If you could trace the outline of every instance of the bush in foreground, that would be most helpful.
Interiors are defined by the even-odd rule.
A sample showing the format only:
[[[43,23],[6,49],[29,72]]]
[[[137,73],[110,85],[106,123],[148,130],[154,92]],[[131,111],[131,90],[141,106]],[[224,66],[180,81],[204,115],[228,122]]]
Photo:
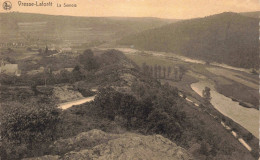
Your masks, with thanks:
[[[59,121],[59,116],[60,112],[54,104],[39,103],[36,101],[30,101],[29,103],[23,104],[17,102],[13,102],[6,104],[2,105],[1,116],[1,134],[3,146],[7,146],[0,152],[4,153],[0,155],[2,156],[6,155],[6,157],[0,157],[3,159],[19,159],[23,157],[38,155],[44,154],[46,146],[49,142],[53,141],[57,138],[55,133],[56,125]]]

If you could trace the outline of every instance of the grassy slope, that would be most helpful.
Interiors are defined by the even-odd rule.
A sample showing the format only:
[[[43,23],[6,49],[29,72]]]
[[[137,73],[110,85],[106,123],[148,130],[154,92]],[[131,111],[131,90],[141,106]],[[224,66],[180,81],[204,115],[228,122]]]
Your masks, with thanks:
[[[203,18],[187,20],[145,31],[141,33],[129,36],[122,39],[117,43],[124,45],[133,45],[139,49],[158,51],[174,52],[175,53],[184,55],[193,58],[224,63],[234,66],[247,68],[258,67],[258,50],[259,52],[258,43],[258,19],[240,15],[235,13],[224,13]]]

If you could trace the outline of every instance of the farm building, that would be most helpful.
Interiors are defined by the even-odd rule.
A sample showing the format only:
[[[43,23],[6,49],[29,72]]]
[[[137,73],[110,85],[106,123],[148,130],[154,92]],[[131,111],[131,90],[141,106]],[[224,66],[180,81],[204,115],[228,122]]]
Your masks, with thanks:
[[[72,51],[72,48],[68,47],[65,47],[61,49],[61,52],[66,53],[68,53]]]
[[[13,75],[20,76],[21,74],[21,72],[18,67],[18,64],[6,64],[2,63],[0,69],[0,73],[4,73],[9,75]]]

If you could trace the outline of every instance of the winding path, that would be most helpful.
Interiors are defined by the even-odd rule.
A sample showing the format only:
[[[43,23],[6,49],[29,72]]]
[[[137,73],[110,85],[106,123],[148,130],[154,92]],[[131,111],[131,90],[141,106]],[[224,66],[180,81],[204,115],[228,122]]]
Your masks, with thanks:
[[[59,104],[58,107],[59,108],[63,110],[65,110],[75,105],[79,105],[85,103],[93,101],[95,98],[95,96],[90,96],[92,97],[89,97],[81,99],[68,102]]]

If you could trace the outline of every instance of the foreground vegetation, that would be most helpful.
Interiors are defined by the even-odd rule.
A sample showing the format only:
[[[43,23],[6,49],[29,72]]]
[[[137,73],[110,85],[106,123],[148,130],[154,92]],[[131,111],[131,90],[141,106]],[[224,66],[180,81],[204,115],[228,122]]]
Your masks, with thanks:
[[[241,155],[245,159],[253,159],[238,141],[237,141],[217,122],[208,115],[187,104],[184,99],[180,98],[178,95],[178,90],[167,85],[161,86],[155,83],[153,87],[147,86],[143,83],[135,82],[132,87],[133,94],[120,93],[111,88],[102,89],[93,103],[81,105],[81,106],[72,108],[64,114],[72,119],[73,119],[66,128],[74,135],[81,132],[100,127],[104,131],[119,133],[123,131],[129,130],[133,132],[139,132],[143,134],[160,134],[170,139],[190,151],[197,159],[241,159]],[[67,135],[65,131],[65,137],[72,135]],[[253,156],[258,156],[255,152]],[[93,122],[90,124],[87,122]]]
[[[65,81],[59,84],[65,84],[67,83],[88,88],[94,87],[98,88],[98,93],[94,102],[83,104],[79,106],[75,106],[62,112],[56,106],[56,99],[48,92],[41,91],[41,94],[29,94],[24,96],[23,101],[16,96],[10,97],[15,103],[4,102],[4,107],[1,108],[1,158],[9,160],[52,154],[63,156],[64,153],[52,150],[50,146],[56,139],[67,138],[92,129],[100,129],[107,132],[121,133],[126,131],[137,132],[144,134],[160,134],[168,138],[189,151],[196,159],[246,159],[250,160],[257,156],[256,152],[250,153],[217,122],[199,109],[188,103],[179,96],[179,91],[176,87],[172,87],[168,84],[162,85],[154,78],[148,74],[144,74],[140,68],[124,56],[121,52],[114,50],[106,51],[98,55],[89,50],[87,50],[74,60],[77,62],[70,76],[81,77],[72,81]],[[35,89],[39,91],[39,87],[29,87],[30,92],[34,92]],[[50,82],[46,83],[50,86],[57,82]],[[148,67],[144,65],[144,69]]]

